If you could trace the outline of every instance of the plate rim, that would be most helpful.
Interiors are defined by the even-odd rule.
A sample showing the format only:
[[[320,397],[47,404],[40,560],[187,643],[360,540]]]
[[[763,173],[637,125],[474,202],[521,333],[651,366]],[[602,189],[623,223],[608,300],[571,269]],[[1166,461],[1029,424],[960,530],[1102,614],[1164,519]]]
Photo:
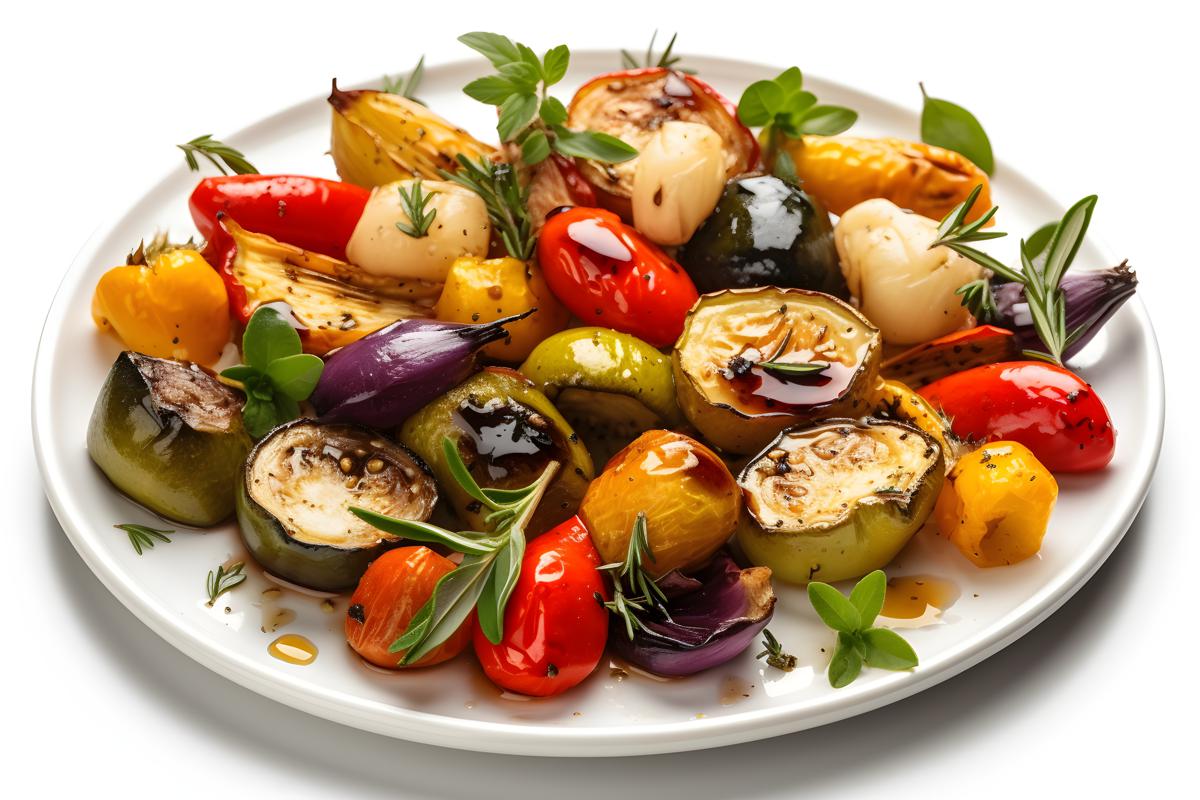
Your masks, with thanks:
[[[461,719],[367,700],[302,681],[251,661],[172,622],[170,611],[155,604],[98,549],[92,547],[67,490],[61,463],[53,449],[49,403],[52,353],[57,353],[68,289],[86,278],[101,241],[129,212],[133,203],[122,202],[106,214],[75,255],[53,294],[39,337],[33,371],[31,406],[33,443],[44,492],[59,523],[86,565],[116,599],[165,641],[205,667],[247,689],[298,710],[345,725],[411,741],[466,750],[504,754],[551,756],[621,756],[658,754],[716,747],[805,730],[860,714],[916,694],[962,672],[1008,646],[1041,623],[1075,594],[1100,568],[1123,539],[1146,499],[1161,454],[1165,420],[1165,380],[1160,349],[1150,316],[1139,295],[1126,304],[1142,334],[1153,379],[1146,395],[1147,429],[1153,447],[1140,449],[1134,465],[1138,477],[1130,498],[1097,539],[1096,552],[1056,582],[1045,585],[983,633],[949,648],[934,662],[911,673],[897,673],[847,693],[846,699],[758,709],[715,717],[666,723],[639,723],[602,729]],[[781,68],[753,60],[713,56],[687,56],[712,72],[756,70],[768,75]],[[859,95],[892,113],[913,114],[912,110],[883,96],[816,75],[805,76],[848,95]],[[234,140],[276,123],[321,99],[315,94],[251,122],[230,135]],[[176,166],[129,193],[140,200],[168,180],[181,168]],[[466,57],[426,66],[429,72],[451,71],[486,62]],[[1065,209],[1058,196],[1014,170],[1011,177]],[[572,54],[577,61],[619,55],[616,49],[581,49]],[[1113,253],[1102,237],[1092,236],[1093,245],[1110,261]]]

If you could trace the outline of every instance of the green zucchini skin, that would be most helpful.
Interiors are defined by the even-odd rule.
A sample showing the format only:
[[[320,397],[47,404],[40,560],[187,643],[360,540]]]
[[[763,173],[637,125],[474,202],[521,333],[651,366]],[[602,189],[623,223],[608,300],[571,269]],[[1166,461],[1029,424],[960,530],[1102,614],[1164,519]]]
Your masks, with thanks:
[[[112,367],[98,397],[88,427],[86,441],[89,455],[118,490],[148,509],[172,521],[195,527],[212,527],[229,517],[234,511],[236,478],[252,442],[242,427],[240,413],[232,413],[225,421],[228,430],[200,430],[189,425],[180,413],[156,401],[151,379],[142,369],[172,372],[193,383],[195,388],[228,403],[241,405],[235,393],[195,367],[126,351],[121,353]]]

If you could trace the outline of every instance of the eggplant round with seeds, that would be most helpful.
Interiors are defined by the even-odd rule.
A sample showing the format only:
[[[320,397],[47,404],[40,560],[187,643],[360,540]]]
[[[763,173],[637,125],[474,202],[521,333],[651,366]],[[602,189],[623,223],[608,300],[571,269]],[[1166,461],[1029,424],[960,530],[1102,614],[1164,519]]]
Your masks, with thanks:
[[[99,395],[87,431],[87,453],[117,488],[150,510],[178,523],[200,527],[214,526],[233,513],[236,476],[251,443],[242,426],[240,397],[195,364],[156,358],[127,350],[117,358]]]
[[[404,447],[367,428],[346,424],[321,424],[303,418],[275,429],[253,449],[246,461],[241,479],[237,481],[237,515],[243,540],[258,563],[270,573],[291,582],[322,591],[340,591],[353,588],[371,561],[402,540],[378,530],[352,514],[349,507],[360,507],[394,517],[425,522],[438,499],[436,485],[423,464]]]
[[[792,428],[783,432],[745,467],[738,478],[749,514],[743,516],[737,532],[738,544],[753,564],[771,567],[773,574],[788,582],[802,585],[812,580],[833,581],[855,578],[887,565],[924,523],[932,511],[944,479],[943,451],[934,438],[907,424],[868,418],[861,420],[828,420],[809,427]]]

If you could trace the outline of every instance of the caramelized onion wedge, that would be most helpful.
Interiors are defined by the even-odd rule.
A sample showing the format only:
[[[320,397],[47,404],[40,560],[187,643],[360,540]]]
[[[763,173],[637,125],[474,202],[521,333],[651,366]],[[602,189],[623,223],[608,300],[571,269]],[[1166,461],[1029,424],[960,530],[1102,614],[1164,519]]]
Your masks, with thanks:
[[[801,584],[811,580],[834,581],[855,578],[887,565],[930,516],[945,476],[942,451],[935,439],[909,425],[867,418],[861,421],[831,420],[806,428],[793,428],[783,432],[744,468],[738,479],[749,514],[742,519],[737,535],[739,545],[753,564],[770,567],[781,580]]]
[[[349,512],[352,505],[394,517],[422,521],[429,517],[437,500],[437,488],[422,464],[403,447],[366,428],[344,424],[323,424],[301,419],[276,429],[257,445],[248,458],[238,488],[237,513],[242,536],[252,555],[267,571],[289,581],[323,591],[352,589],[371,561],[397,541]]]
[[[568,127],[577,130],[594,130],[616,136],[640,151],[666,121],[677,120],[707,125],[721,137],[725,153],[726,174],[729,178],[752,169],[758,161],[759,147],[756,137],[737,118],[736,107],[706,83],[692,76],[662,67],[654,67],[605,74],[592,79],[578,90],[569,106]],[[638,158],[618,164],[602,164],[592,161],[580,161],[580,168],[584,178],[594,187],[600,204],[631,222],[631,197]]]
[[[730,453],[752,454],[786,427],[819,418],[862,415],[868,412],[868,395],[875,385],[880,355],[880,332],[849,305],[829,295],[805,290],[768,287],[730,290],[703,295],[690,312],[672,357],[681,411],[709,442]],[[822,372],[806,377],[793,377],[758,365],[765,361],[826,364]]]

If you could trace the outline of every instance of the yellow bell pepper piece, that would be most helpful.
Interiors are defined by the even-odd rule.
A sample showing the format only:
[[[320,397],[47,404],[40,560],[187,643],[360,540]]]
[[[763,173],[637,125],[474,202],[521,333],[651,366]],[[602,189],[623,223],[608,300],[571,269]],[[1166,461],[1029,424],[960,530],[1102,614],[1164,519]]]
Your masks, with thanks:
[[[487,345],[482,352],[488,357],[507,362],[522,362],[541,341],[565,328],[569,317],[568,312],[551,293],[538,267],[510,257],[489,259],[468,256],[457,258],[450,268],[443,291],[435,309],[437,320],[464,323],[484,323],[537,308],[537,313],[506,327],[510,334],[506,339]]]
[[[992,443],[962,458],[948,474],[934,511],[934,519],[940,534],[950,540],[967,558],[980,567],[1011,565],[1035,555],[1040,549],[1058,492],[1058,486],[1053,476],[1026,447],[1016,442],[1001,441]]]
[[[102,276],[95,289],[92,305],[93,320],[101,329],[114,331],[128,349],[155,357],[194,361],[207,366],[216,363],[229,340],[231,325],[227,295],[221,278],[195,248],[170,249],[153,256],[148,264],[130,264],[111,269]]]

